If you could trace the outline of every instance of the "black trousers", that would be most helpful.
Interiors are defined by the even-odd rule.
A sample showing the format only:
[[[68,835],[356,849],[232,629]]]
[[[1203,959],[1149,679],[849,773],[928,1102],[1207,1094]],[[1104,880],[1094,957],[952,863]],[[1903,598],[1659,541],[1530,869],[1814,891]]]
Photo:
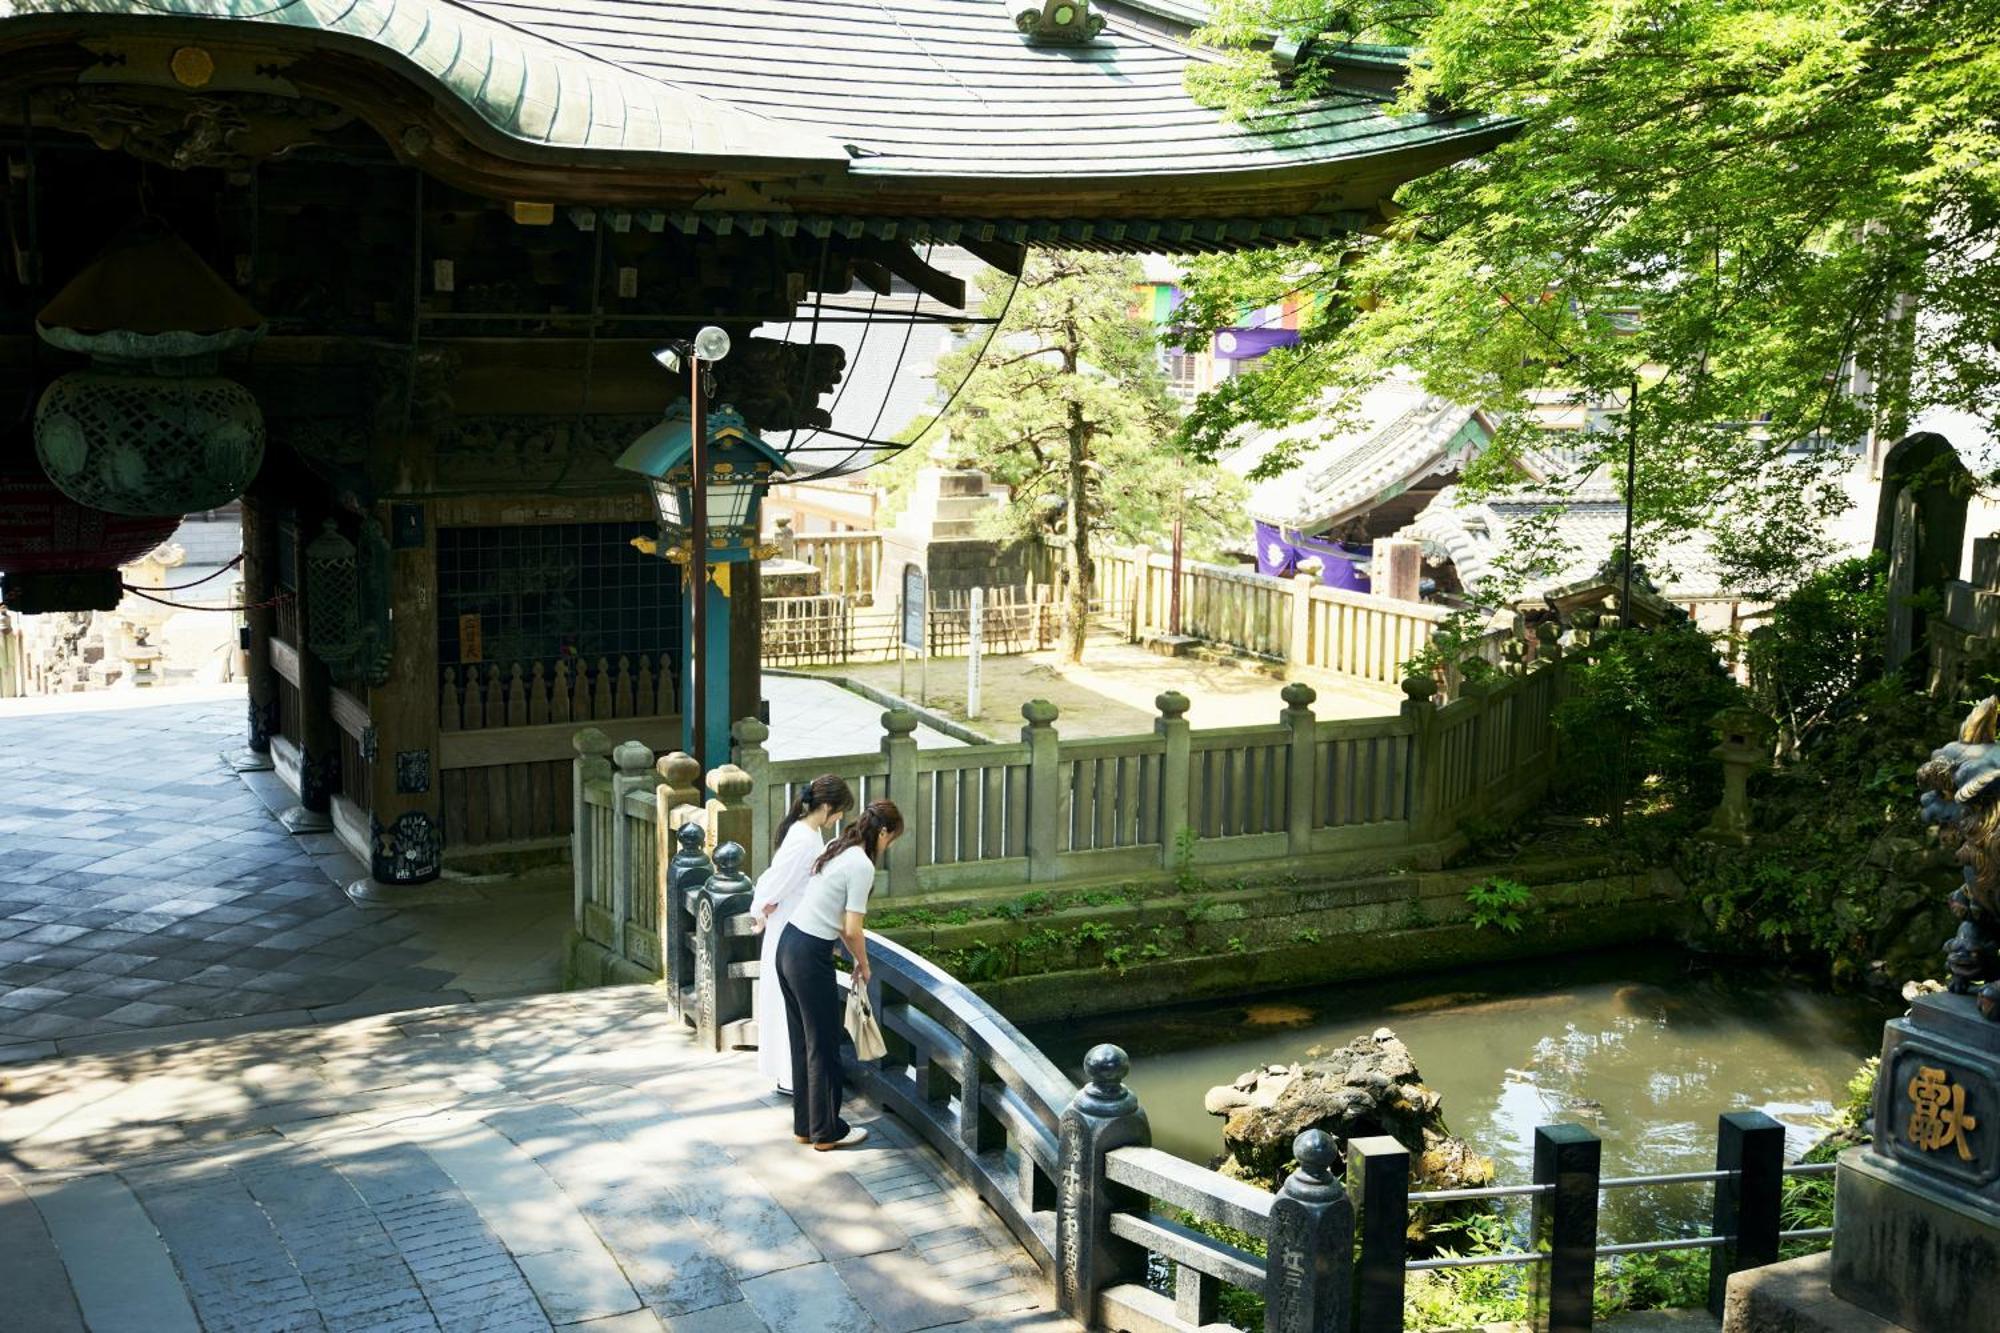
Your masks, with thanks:
[[[840,990],[836,978],[832,942],[815,937],[788,923],[777,945],[777,966],[791,1046],[794,1134],[815,1143],[834,1143],[845,1137],[849,1128],[840,1115],[843,1077],[840,1045],[845,1034]]]

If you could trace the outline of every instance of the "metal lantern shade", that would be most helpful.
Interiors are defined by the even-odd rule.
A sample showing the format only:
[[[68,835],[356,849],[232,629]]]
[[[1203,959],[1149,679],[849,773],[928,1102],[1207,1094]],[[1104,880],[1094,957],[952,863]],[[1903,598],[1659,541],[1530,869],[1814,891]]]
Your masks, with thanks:
[[[726,404],[708,414],[705,491],[706,511],[705,556],[709,561],[726,562],[750,560],[758,534],[761,492],[792,470],[784,456],[750,431],[739,413]],[[677,404],[617,460],[617,467],[648,477],[670,548],[690,541],[690,517],[694,511],[691,435],[687,407]]]
[[[59,377],[43,392],[34,419],[35,450],[44,472],[63,493],[79,503],[120,515],[165,516],[218,507],[242,495],[260,466],[265,442],[261,410],[248,389],[215,373],[220,353],[252,342],[263,333],[263,319],[184,243],[169,235],[141,231],[126,237],[73,279],[37,316],[37,332],[50,346],[90,356],[92,367]]]
[[[362,629],[359,611],[359,577],[355,546],[341,534],[335,521],[326,520],[322,532],[305,548],[305,643],[310,652],[338,674],[357,657],[362,646]]]

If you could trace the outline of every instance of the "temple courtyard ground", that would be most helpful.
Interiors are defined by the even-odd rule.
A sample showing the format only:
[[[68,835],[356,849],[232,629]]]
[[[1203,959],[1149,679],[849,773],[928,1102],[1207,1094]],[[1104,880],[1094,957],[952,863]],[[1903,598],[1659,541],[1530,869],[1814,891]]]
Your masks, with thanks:
[[[0,1327],[46,1333],[196,1333],[200,1330],[591,1330],[595,1333],[906,1333],[946,1327],[971,1333],[1056,1333],[1076,1326],[1047,1312],[1040,1275],[995,1218],[895,1124],[854,1107],[879,1130],[862,1148],[821,1154],[792,1143],[788,1106],[761,1084],[749,1054],[704,1054],[664,1013],[652,988],[632,987],[449,1007],[0,1068]]]
[[[294,798],[271,773],[239,775],[222,763],[221,752],[241,745],[246,707],[241,686],[114,691],[0,701],[0,1063],[285,1024],[316,1023],[441,1003],[556,990],[573,894],[566,869],[523,878],[449,876],[407,908],[358,907],[342,891],[366,871],[332,834],[291,835],[275,819]],[[879,743],[882,706],[821,681],[772,679],[773,753],[778,759],[874,749]],[[920,745],[956,745],[956,741],[923,727]]]
[[[925,707],[996,741],[1019,740],[1022,703],[1043,698],[1059,706],[1058,732],[1064,736],[1096,738],[1150,733],[1158,716],[1153,701],[1163,692],[1178,691],[1191,700],[1187,721],[1197,729],[1278,723],[1284,707],[1280,694],[1286,679],[1300,679],[1319,692],[1314,712],[1325,719],[1396,716],[1404,699],[1400,689],[1310,670],[1279,673],[1277,667],[1240,658],[1161,657],[1114,634],[1093,635],[1080,664],[1068,665],[1053,651],[981,659],[981,717],[966,718],[967,676],[965,658],[934,658],[922,674],[917,663],[855,663],[812,669],[819,674],[841,677],[916,701],[923,681]]]

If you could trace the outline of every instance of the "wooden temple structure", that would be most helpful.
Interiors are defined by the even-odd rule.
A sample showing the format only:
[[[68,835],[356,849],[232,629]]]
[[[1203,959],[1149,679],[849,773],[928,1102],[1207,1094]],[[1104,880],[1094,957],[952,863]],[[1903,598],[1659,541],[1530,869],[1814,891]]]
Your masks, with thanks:
[[[7,251],[0,259],[0,597],[15,612],[96,608],[117,595],[117,566],[161,539],[181,513],[242,497],[250,690],[247,749],[295,786],[302,826],[324,819],[367,858],[379,886],[426,882],[450,855],[563,844],[570,824],[569,741],[578,721],[619,718],[619,734],[666,745],[679,735],[682,570],[633,544],[657,532],[651,495],[611,462],[685,392],[650,353],[711,323],[729,331],[736,349],[714,367],[717,394],[810,476],[865,467],[884,447],[822,434],[843,354],[812,336],[818,322],[864,319],[868,293],[913,286],[939,311],[965,305],[964,285],[926,257],[951,245],[1016,274],[1031,245],[1171,253],[1272,245],[1369,229],[1399,183],[1495,143],[1508,127],[1470,114],[1392,115],[1379,52],[1353,59],[1353,85],[1285,114],[1232,123],[1185,92],[1187,5],[1047,0],[784,0],[730,5],[674,0],[14,0],[0,7],[0,127]],[[732,712],[758,711],[755,564],[737,573]]]

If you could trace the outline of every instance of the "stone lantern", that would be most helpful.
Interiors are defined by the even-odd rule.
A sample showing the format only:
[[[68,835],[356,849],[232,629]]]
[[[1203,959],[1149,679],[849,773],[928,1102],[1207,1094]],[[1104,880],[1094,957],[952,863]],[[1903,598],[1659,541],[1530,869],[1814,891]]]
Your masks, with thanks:
[[[37,330],[45,343],[91,357],[91,367],[63,375],[45,389],[35,411],[35,452],[45,473],[64,496],[112,515],[176,515],[219,507],[240,496],[255,476],[263,456],[265,426],[251,391],[215,373],[221,353],[247,345],[264,332],[264,320],[181,240],[160,231],[132,233],[80,273],[37,315]]]
[[[1714,840],[1746,844],[1750,841],[1750,808],[1746,786],[1751,773],[1770,766],[1772,722],[1757,711],[1742,706],[1722,710],[1710,721],[1719,741],[1710,753],[1724,765],[1724,794],[1703,835]]]

